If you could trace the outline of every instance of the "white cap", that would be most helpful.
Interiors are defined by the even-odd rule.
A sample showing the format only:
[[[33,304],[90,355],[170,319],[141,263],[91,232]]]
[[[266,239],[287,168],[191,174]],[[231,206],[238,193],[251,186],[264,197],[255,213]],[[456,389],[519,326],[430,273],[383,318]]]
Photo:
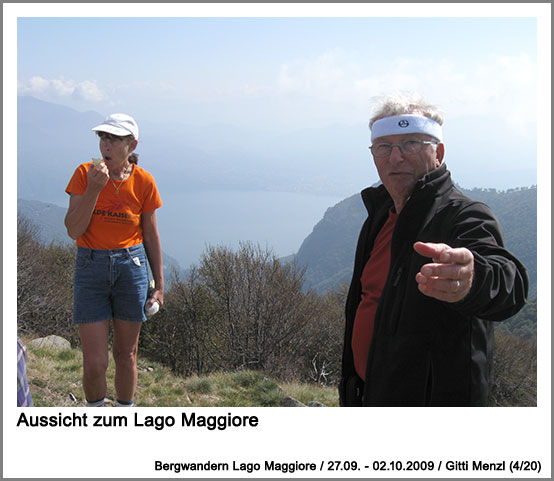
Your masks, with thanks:
[[[107,132],[114,135],[123,136],[132,135],[138,141],[139,133],[138,125],[132,117],[128,115],[120,113],[116,113],[111,115],[105,119],[103,123],[93,128],[92,131],[100,131]]]

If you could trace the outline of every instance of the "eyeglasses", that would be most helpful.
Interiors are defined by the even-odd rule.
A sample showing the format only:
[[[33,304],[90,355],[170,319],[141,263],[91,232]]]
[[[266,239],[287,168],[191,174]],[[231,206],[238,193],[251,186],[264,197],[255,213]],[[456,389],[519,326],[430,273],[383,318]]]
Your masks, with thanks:
[[[400,149],[401,153],[407,155],[417,154],[422,150],[424,145],[428,144],[432,144],[436,145],[439,143],[436,141],[426,141],[412,140],[408,140],[397,144],[385,143],[380,143],[372,145],[369,147],[374,157],[379,158],[383,158],[391,156],[393,146],[396,146]]]
[[[98,131],[97,134],[100,139],[103,139],[108,140],[111,142],[117,141],[121,141],[130,136],[119,136],[105,132],[101,131]]]

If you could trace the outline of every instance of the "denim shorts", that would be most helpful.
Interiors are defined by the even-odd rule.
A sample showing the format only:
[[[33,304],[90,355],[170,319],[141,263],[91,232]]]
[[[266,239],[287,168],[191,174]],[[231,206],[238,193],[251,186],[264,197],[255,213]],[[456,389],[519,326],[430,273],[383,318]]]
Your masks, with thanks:
[[[148,284],[148,272],[146,255],[143,243],[128,248],[108,250],[78,247],[74,273],[74,303],[73,324],[83,324],[115,319],[127,321],[144,322],[146,318],[144,307],[147,300]]]

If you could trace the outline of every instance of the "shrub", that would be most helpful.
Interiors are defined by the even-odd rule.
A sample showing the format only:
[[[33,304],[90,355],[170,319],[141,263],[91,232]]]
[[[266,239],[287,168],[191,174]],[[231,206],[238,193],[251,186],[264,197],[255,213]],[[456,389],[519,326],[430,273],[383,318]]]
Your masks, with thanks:
[[[493,386],[490,404],[494,406],[537,406],[537,364],[536,343],[534,339],[527,339],[514,335],[496,331],[495,335],[496,347],[493,365]]]
[[[38,242],[38,229],[25,219],[18,216],[17,235],[17,311],[18,331],[22,333],[34,333],[38,335],[44,335],[56,334],[64,337],[75,345],[78,341],[77,333],[71,324],[73,295],[73,269],[75,254],[74,246],[51,244],[45,247]]]

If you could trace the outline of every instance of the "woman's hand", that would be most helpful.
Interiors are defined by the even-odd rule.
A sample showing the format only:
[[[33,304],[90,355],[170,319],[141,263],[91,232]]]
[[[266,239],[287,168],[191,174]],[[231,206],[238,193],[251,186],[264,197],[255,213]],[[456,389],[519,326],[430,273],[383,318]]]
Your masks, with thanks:
[[[147,305],[148,307],[152,305],[154,301],[158,302],[158,303],[162,308],[164,301],[164,294],[163,289],[154,289],[150,295]]]
[[[87,188],[96,194],[100,193],[109,180],[109,172],[107,167],[105,163],[101,162],[96,166],[92,165],[88,172],[88,184]]]

